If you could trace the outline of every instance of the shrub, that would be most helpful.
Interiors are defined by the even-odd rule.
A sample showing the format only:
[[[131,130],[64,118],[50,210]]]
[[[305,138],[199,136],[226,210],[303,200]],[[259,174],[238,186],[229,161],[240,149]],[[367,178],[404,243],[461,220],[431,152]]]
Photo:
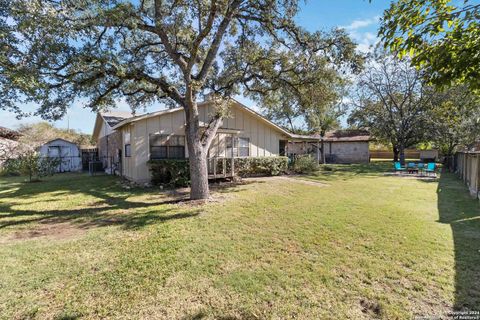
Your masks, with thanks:
[[[189,160],[182,160],[162,159],[160,160],[152,160],[148,161],[149,168],[152,175],[152,183],[156,185],[166,185],[172,187],[184,187],[188,186],[190,182],[189,165]]]
[[[181,187],[188,186],[190,182],[189,169],[189,160],[180,160],[162,159],[160,160],[152,160],[148,161],[150,171],[152,175],[152,183],[156,185],[165,185],[171,187]],[[286,172],[288,167],[288,157],[251,157],[249,158],[235,158],[234,163],[236,174],[242,177],[266,175],[278,175]],[[223,172],[223,161],[217,161],[217,173]],[[228,173],[231,169],[231,161],[225,161],[226,167],[225,169]]]
[[[273,176],[281,174],[286,172],[288,168],[288,157],[250,157],[248,158],[235,158],[235,172],[240,176],[244,177],[251,176],[255,176],[266,175]]]
[[[36,151],[28,150],[23,153],[19,155],[17,159],[11,159],[5,162],[3,166],[4,174],[13,175],[17,175],[21,174],[29,176],[29,181],[39,181],[41,177],[49,176],[54,174],[60,164],[61,160],[56,158],[41,157]]]
[[[16,159],[6,159],[2,164],[0,170],[0,176],[18,176],[21,174],[20,171],[19,163],[21,163]]]
[[[316,159],[308,155],[301,155],[303,156],[298,156],[295,160],[293,166],[293,170],[297,173],[311,173],[317,170],[318,170],[319,166]]]

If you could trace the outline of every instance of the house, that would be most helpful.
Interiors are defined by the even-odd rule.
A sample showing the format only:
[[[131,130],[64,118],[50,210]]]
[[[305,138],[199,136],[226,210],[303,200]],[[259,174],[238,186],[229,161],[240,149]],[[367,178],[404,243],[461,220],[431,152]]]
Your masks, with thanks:
[[[107,173],[113,174],[117,170],[119,170],[122,150],[122,141],[121,132],[113,130],[113,127],[122,121],[133,116],[131,112],[113,111],[112,112],[98,113],[96,119],[92,136],[94,141],[96,142],[98,154],[98,160],[102,162],[103,167]]]
[[[369,146],[370,136],[368,132],[363,130],[334,130],[326,133],[323,139],[323,145],[325,149],[325,158],[327,163],[367,163],[370,161]],[[310,154],[321,162],[323,158],[322,151],[322,138],[318,135],[300,135],[292,134],[292,139],[288,142],[287,154],[290,158],[299,155]]]
[[[123,176],[138,183],[150,182],[150,174],[147,162],[151,159],[177,159],[188,158],[188,151],[186,147],[185,130],[185,114],[183,108],[175,108],[128,118],[120,122],[112,128],[120,134],[122,140],[121,167]],[[209,158],[254,157],[274,157],[285,154],[287,142],[292,137],[290,133],[265,118],[256,112],[240,103],[235,101],[229,111],[229,116],[224,119],[220,127],[209,151]],[[212,102],[207,101],[198,104],[200,117],[200,125],[206,127],[215,111]]]
[[[81,156],[80,149],[75,143],[59,138],[47,142],[36,149],[42,157],[59,158],[61,163],[58,166],[56,171],[59,172],[82,171],[82,161]]]

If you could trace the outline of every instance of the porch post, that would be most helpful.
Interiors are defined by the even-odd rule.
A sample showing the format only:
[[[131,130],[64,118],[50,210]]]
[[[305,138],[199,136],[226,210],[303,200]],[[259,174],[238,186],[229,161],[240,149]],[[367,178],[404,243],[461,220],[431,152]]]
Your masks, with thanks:
[[[320,163],[320,140],[317,140],[317,163]],[[323,153],[323,150],[322,151]]]

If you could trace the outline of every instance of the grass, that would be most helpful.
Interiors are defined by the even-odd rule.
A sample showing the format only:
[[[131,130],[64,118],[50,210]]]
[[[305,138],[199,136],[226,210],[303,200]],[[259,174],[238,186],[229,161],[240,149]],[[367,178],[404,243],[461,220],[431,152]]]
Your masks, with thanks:
[[[451,310],[477,309],[480,304],[480,205],[470,198],[466,189],[453,175],[446,173],[437,181],[430,182],[382,175],[391,166],[376,162],[369,165],[334,166],[303,179],[320,183],[273,178],[215,190],[216,201],[203,206],[192,206],[176,202],[173,196],[157,190],[123,189],[115,177],[66,174],[52,177],[41,183],[23,183],[21,178],[0,178],[0,297],[0,319],[92,319],[96,318],[149,319],[272,319],[295,318],[405,319],[417,315],[442,315]]]

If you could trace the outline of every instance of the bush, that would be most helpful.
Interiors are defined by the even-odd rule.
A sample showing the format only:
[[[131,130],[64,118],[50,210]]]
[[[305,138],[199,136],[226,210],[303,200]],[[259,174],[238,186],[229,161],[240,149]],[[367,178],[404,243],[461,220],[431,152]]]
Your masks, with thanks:
[[[187,187],[190,183],[189,164],[189,160],[181,160],[163,159],[161,160],[152,160],[148,161],[149,168],[152,175],[152,183],[156,185],[166,185],[172,187]]]
[[[307,173],[311,173],[317,170],[318,170],[319,166],[316,159],[308,155],[304,155],[302,156],[298,156],[295,160],[293,165],[293,169],[296,173],[300,173],[304,174]]]
[[[179,160],[164,159],[160,160],[152,160],[148,161],[149,167],[152,177],[152,183],[156,185],[165,185],[171,187],[184,187],[190,185],[189,166],[189,160]],[[251,157],[249,158],[235,158],[234,163],[236,174],[242,177],[266,175],[272,176],[281,174],[286,172],[288,167],[288,157]],[[223,162],[219,160],[217,164],[217,172],[223,172]],[[228,173],[231,169],[231,161],[226,161],[226,167],[225,169]]]
[[[20,166],[19,168],[20,162],[16,159],[6,159],[2,164],[0,170],[0,176],[17,176],[21,175],[20,170]]]
[[[240,177],[255,176],[266,175],[273,176],[281,174],[286,172],[288,168],[288,157],[250,157],[248,158],[235,158],[235,171]]]
[[[60,158],[53,158],[43,157],[34,151],[28,150],[23,153],[19,155],[17,159],[10,159],[6,161],[3,165],[3,174],[8,175],[18,175],[22,174],[28,176],[30,182],[35,181],[39,181],[41,177],[53,175],[56,171],[61,162]]]

